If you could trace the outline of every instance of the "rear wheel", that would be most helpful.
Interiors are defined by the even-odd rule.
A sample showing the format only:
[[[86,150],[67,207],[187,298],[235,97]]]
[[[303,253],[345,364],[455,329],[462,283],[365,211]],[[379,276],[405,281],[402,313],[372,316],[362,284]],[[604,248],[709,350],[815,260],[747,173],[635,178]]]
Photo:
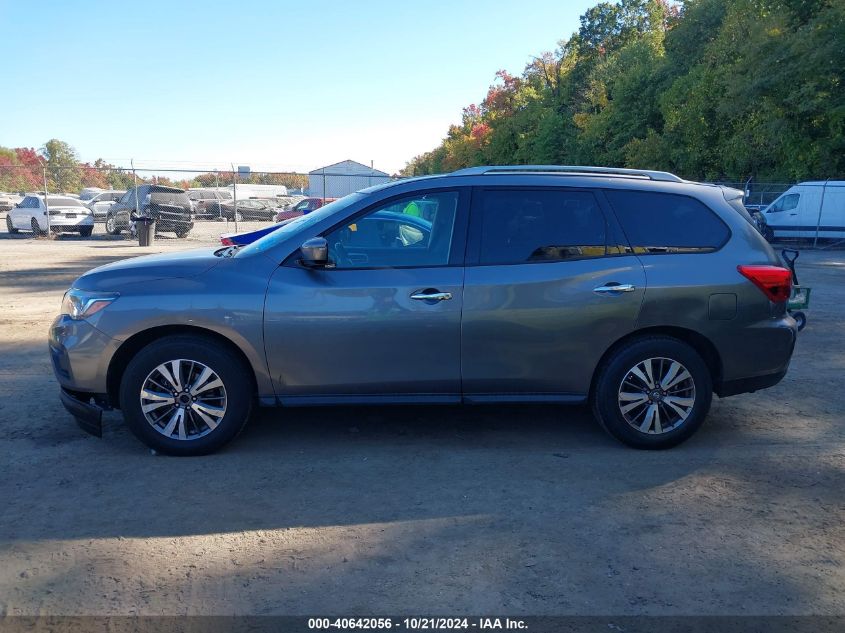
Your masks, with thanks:
[[[178,238],[184,238],[188,236],[190,232],[190,229],[179,229],[181,230],[176,230],[175,233]]]
[[[802,331],[805,327],[807,322],[806,314],[801,311],[796,311],[791,313],[791,317],[792,316],[796,322],[797,328],[798,331]]]
[[[632,447],[644,449],[663,449],[672,447],[688,439],[702,424],[709,410],[712,398],[712,379],[709,369],[699,354],[683,341],[667,337],[649,337],[635,340],[617,350],[601,367],[596,381],[592,403],[595,416],[604,428],[615,438]]]
[[[105,229],[108,234],[113,235],[119,235],[121,232],[121,230],[117,228],[116,220],[114,214],[108,213],[106,217],[105,224]]]
[[[7,230],[9,234],[17,234],[20,230],[16,228],[13,225],[11,218],[7,214],[6,219]]]
[[[180,335],[162,338],[142,349],[130,362],[121,381],[120,402],[124,417],[132,433],[150,447],[160,452],[175,455],[201,455],[216,451],[234,438],[243,428],[251,411],[253,396],[252,383],[248,377],[250,369],[235,353],[213,341],[201,337]]]

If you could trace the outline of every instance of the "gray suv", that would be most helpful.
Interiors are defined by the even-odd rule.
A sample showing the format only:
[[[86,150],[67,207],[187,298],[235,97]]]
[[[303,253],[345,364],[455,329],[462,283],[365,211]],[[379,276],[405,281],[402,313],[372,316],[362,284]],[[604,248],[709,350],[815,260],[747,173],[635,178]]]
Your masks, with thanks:
[[[580,167],[520,166],[471,168],[444,175],[398,181],[354,193],[283,225],[247,246],[203,249],[127,260],[97,268],[75,280],[49,333],[49,346],[64,405],[87,431],[100,435],[102,409],[119,407],[130,430],[150,447],[172,455],[211,453],[236,437],[255,406],[352,404],[545,402],[590,404],[599,423],[617,439],[636,448],[665,449],[688,439],[704,422],[714,392],[722,397],[771,387],[785,375],[796,340],[796,324],[786,311],[791,275],[750,221],[733,190],[686,181],[665,172]]]

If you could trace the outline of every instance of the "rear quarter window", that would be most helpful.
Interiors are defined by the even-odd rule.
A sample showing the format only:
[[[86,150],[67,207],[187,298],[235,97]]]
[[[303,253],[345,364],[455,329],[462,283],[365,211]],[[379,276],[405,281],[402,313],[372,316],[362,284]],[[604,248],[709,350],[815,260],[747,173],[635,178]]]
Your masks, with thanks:
[[[636,252],[654,253],[671,252],[711,252],[720,248],[728,240],[730,233],[724,222],[708,207],[698,200],[687,196],[663,193],[619,190],[605,190],[605,194],[614,210],[631,245]]]
[[[190,207],[190,202],[187,194],[183,192],[165,191],[152,189],[150,193],[150,200],[152,204],[186,207]]]

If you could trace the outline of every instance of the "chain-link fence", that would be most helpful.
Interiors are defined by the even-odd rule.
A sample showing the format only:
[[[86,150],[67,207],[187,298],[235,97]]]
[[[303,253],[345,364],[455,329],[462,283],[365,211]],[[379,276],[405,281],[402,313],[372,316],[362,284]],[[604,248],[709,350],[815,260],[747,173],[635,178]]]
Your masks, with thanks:
[[[152,214],[158,218],[157,229],[187,235],[195,224],[206,221],[225,222],[224,230],[238,231],[242,224],[280,222],[305,214],[347,194],[395,179],[386,173],[351,160],[304,173],[277,171],[256,171],[247,167],[232,165],[227,169],[209,169],[188,166],[179,168],[150,166],[74,165],[56,168],[42,163],[25,165],[0,165],[0,212],[6,215],[7,233],[31,232],[36,234],[104,232],[113,235],[132,232],[139,217]]]
[[[397,177],[353,161],[345,161],[306,173],[278,171],[257,171],[233,164],[223,169],[209,169],[199,166],[170,167],[147,165],[114,166],[99,162],[94,164],[58,166],[40,162],[21,165],[0,165],[0,214],[5,214],[7,233],[31,233],[42,235],[65,232],[82,234],[134,235],[136,217],[152,213],[158,216],[157,230],[171,232],[180,237],[186,236],[200,222],[222,222],[222,232],[234,232],[255,227],[255,223],[282,222],[314,210],[333,200],[367,187],[391,181]],[[845,241],[845,182],[831,180],[799,183],[777,182],[749,182],[725,182],[719,183],[745,191],[744,202],[749,211],[756,212],[769,240],[801,240],[805,246],[831,245]]]

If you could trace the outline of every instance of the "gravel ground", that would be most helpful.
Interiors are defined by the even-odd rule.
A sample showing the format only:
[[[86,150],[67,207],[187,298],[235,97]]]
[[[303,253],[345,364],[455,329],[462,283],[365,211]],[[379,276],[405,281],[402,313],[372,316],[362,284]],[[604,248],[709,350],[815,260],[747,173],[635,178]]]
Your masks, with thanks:
[[[845,252],[808,252],[798,261],[802,282],[815,287],[808,328],[801,334],[791,371],[781,384],[767,391],[715,401],[707,425],[687,444],[667,452],[640,452],[622,447],[600,431],[583,409],[539,406],[350,408],[261,411],[238,440],[222,453],[192,460],[154,456],[131,436],[114,413],[107,414],[103,440],[84,435],[60,405],[46,350],[46,331],[65,289],[75,277],[91,267],[142,252],[134,243],[105,236],[51,240],[1,234],[0,239],[0,582],[0,614],[531,614],[536,615],[845,614],[845,393],[842,376],[845,371]],[[160,239],[150,251],[167,251],[214,243],[225,224],[201,223],[188,240]]]

